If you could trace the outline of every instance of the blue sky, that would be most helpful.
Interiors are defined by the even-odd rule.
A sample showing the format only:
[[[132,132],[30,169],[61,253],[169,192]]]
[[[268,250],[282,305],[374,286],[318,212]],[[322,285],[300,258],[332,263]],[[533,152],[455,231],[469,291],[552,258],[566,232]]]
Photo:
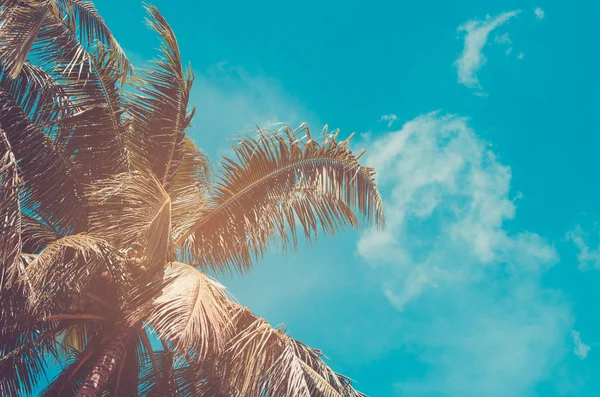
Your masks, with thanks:
[[[291,335],[325,351],[333,368],[356,380],[358,389],[372,396],[461,397],[597,396],[600,392],[600,322],[595,305],[600,297],[600,191],[597,170],[600,57],[597,50],[599,5],[594,2],[524,1],[393,1],[214,2],[182,1],[154,1],[170,22],[179,39],[182,52],[197,74],[191,102],[199,108],[191,137],[214,158],[227,149],[226,138],[259,125],[280,121],[296,125],[306,120],[317,131],[326,123],[346,134],[357,132],[354,148],[368,148],[364,163],[377,168],[388,221],[387,231],[348,232],[286,256],[271,252],[246,278],[221,279],[242,302],[274,324],[284,322]],[[141,2],[102,0],[95,3],[123,47],[139,66],[154,55],[159,41],[145,26]]]

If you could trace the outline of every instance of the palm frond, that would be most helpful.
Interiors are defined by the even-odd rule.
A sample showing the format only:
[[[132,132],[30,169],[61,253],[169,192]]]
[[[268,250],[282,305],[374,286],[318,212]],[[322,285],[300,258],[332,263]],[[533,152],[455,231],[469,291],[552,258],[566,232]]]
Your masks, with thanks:
[[[0,87],[0,126],[5,132],[20,169],[20,176],[26,183],[21,191],[22,203],[23,207],[33,209],[40,214],[57,230],[81,230],[85,223],[85,209],[83,205],[83,194],[81,184],[77,178],[77,170],[69,158],[65,158],[62,152],[53,145],[52,140],[43,134],[31,121],[9,94]]]
[[[82,173],[91,181],[107,177],[112,174],[128,170],[128,160],[125,148],[125,127],[121,116],[124,111],[121,102],[120,87],[117,82],[121,79],[121,72],[118,67],[118,58],[110,48],[99,44],[91,55],[78,41],[73,30],[47,16],[32,52],[32,56],[36,62],[62,81],[68,81],[63,87],[80,111],[56,121],[59,127],[70,132],[66,151],[82,169]]]
[[[40,31],[43,25],[46,15],[50,9],[51,4],[51,0],[29,0],[27,1],[16,1],[4,7],[0,13],[0,61],[5,65],[11,77],[16,78],[19,74]]]
[[[239,308],[234,318],[237,322],[238,332],[231,340],[215,368],[222,381],[222,387],[230,388],[235,393],[246,396],[297,396],[312,397],[316,396],[329,397],[357,397],[363,395],[353,389],[348,379],[335,373],[322,360],[322,352],[310,348],[286,335],[281,329],[274,329],[264,320],[255,316],[244,308]]]
[[[82,303],[81,295],[92,288],[94,282],[98,283],[102,277],[102,272],[107,272],[109,279],[118,287],[121,297],[131,286],[130,275],[125,268],[123,259],[113,246],[101,238],[86,234],[76,234],[59,239],[46,246],[36,258],[26,269],[26,277],[31,289],[29,300],[34,311],[40,315],[57,313],[73,310],[72,305]]]
[[[56,120],[82,110],[72,100],[69,95],[74,93],[68,80],[56,80],[57,76],[53,76],[42,68],[25,61],[17,77],[9,77],[8,71],[2,63],[0,63],[0,84],[6,92],[10,94],[23,111],[38,128],[44,130],[45,134],[52,137],[59,142],[63,141],[62,131],[46,129],[49,125],[56,124]]]
[[[60,355],[57,348],[56,337],[67,328],[77,326],[77,322],[70,320],[66,321],[38,322],[36,317],[32,317],[27,302],[27,294],[24,286],[11,290],[11,296],[0,294],[2,305],[0,309],[0,351],[0,396],[14,396],[31,394],[33,389],[45,375],[48,367],[49,358],[59,359]]]
[[[138,255],[153,265],[164,266],[173,259],[171,236],[171,199],[155,176],[133,171],[112,176],[112,178],[100,181],[90,187],[88,194],[90,205],[90,230],[94,233],[103,236],[121,249],[126,249],[130,248],[137,251]]]
[[[22,252],[29,254],[37,254],[43,250],[46,246],[62,237],[60,233],[50,226],[36,214],[30,211],[31,215],[22,214],[21,224],[22,246]]]
[[[148,169],[154,173],[169,193],[173,180],[182,159],[185,131],[190,122],[195,110],[188,112],[187,108],[193,79],[191,68],[184,71],[176,38],[168,23],[155,7],[147,6],[149,15],[148,24],[162,37],[161,58],[155,61],[150,69],[143,72],[134,85],[139,93],[132,95],[129,112],[132,118],[132,126],[129,149],[132,154],[132,160],[138,169],[144,171]]]
[[[19,176],[17,163],[9,142],[4,130],[0,129],[0,292],[11,287],[14,282],[18,279],[21,272],[20,266],[21,242],[21,211],[19,193],[19,189],[22,182]]]
[[[257,138],[247,137],[241,140],[233,147],[239,161],[224,158],[224,168],[208,208],[200,214],[189,229],[177,236],[176,245],[182,247],[185,259],[217,271],[236,269],[243,270],[249,267],[253,258],[263,254],[271,238],[276,234],[285,245],[291,236],[295,246],[296,238],[295,230],[297,220],[308,239],[316,237],[319,226],[327,233],[332,233],[347,224],[357,227],[358,221],[350,209],[355,209],[364,216],[364,220],[383,226],[383,207],[373,178],[374,170],[359,165],[358,158],[347,148],[347,141],[339,142],[330,137],[320,145],[308,137],[305,143],[296,133],[286,128],[279,132],[266,132],[260,131]]]
[[[172,209],[173,238],[175,239],[190,228],[194,223],[207,209],[212,181],[213,170],[208,158],[193,142],[187,135],[184,139],[182,160],[181,161],[173,182],[173,188],[170,194],[173,200]]]
[[[170,341],[178,351],[185,353],[192,349],[201,359],[217,352],[222,348],[232,327],[229,317],[230,312],[229,301],[225,287],[198,270],[183,263],[174,262],[165,270],[164,279],[164,285],[161,293],[152,299],[135,306],[129,317],[132,324],[142,321],[152,326],[157,332],[161,339]]]
[[[156,365],[157,375],[154,368],[150,365],[144,365],[140,380],[140,397],[181,397],[178,379],[176,372],[180,372],[175,367],[175,357],[173,353],[169,351],[154,351]],[[149,358],[145,358],[145,362],[149,363]]]
[[[207,155],[201,151],[189,137],[185,135],[183,142],[181,159],[175,175],[173,179],[171,196],[175,199],[180,195],[187,191],[191,187],[199,191],[206,196],[212,184],[213,168]]]
[[[83,351],[73,351],[69,359],[69,363],[64,367],[55,379],[46,386],[39,397],[71,396],[75,395],[90,367],[90,362],[96,352],[98,347],[98,343],[91,343]]]
[[[117,62],[117,66],[123,79],[133,71],[133,67],[117,41],[91,1],[73,0],[56,0],[57,10],[69,20],[73,21],[77,28],[78,38],[84,47],[88,48],[92,48],[100,43],[109,47],[115,54]]]

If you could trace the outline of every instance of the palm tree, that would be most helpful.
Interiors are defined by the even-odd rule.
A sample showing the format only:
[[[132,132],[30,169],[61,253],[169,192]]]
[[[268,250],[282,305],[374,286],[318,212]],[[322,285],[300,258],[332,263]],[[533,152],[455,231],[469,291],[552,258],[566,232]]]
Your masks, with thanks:
[[[208,275],[248,271],[271,244],[295,249],[299,234],[314,240],[321,231],[330,235],[345,227],[358,227],[360,214],[364,222],[383,226],[383,212],[372,169],[361,166],[346,142],[337,141],[337,133],[324,135],[322,143],[314,141],[306,124],[294,131],[287,127],[240,137],[233,145],[236,159],[223,158],[219,172],[214,172],[209,160],[186,135],[195,110],[187,108],[193,79],[191,69],[183,67],[174,33],[156,8],[148,7],[150,25],[161,38],[160,58],[146,70],[134,73],[127,58],[92,4],[79,0],[2,0],[0,9],[0,396],[30,395],[54,358],[62,371],[43,391],[43,396],[359,396],[347,378],[332,371],[323,361],[321,353],[288,336],[283,328],[276,329],[238,303],[219,282]],[[155,331],[162,349],[153,347],[147,332]]]

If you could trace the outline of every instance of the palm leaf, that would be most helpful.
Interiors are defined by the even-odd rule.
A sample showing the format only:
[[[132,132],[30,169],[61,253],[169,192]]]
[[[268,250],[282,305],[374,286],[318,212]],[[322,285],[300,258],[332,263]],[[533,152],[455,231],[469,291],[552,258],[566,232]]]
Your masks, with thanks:
[[[103,272],[107,272],[120,291],[121,297],[131,286],[130,276],[124,266],[124,260],[116,250],[107,242],[101,238],[86,234],[78,234],[64,237],[49,244],[26,269],[27,280],[31,288],[30,301],[32,309],[41,316],[70,310],[72,304],[82,303],[81,295],[85,292],[91,290],[94,282],[98,283]]]
[[[111,174],[128,170],[128,160],[125,148],[125,127],[121,116],[124,110],[122,106],[118,82],[122,76],[116,55],[109,47],[97,45],[93,53],[89,53],[77,39],[73,30],[47,16],[32,52],[32,58],[59,81],[67,81],[63,86],[66,92],[80,111],[56,121],[54,128],[60,128],[70,132],[67,147],[67,155],[72,156],[84,174],[91,181],[107,177]]]
[[[22,246],[22,252],[30,254],[37,254],[43,250],[46,246],[62,237],[60,233],[50,226],[35,213],[31,212],[31,215],[22,214],[21,224]]]
[[[53,145],[52,140],[43,134],[31,121],[10,95],[0,87],[0,126],[5,132],[20,169],[20,177],[26,182],[21,194],[23,207],[33,209],[58,230],[79,230],[85,225],[85,209],[82,202],[83,196],[82,187],[77,179],[79,174],[70,159],[64,157],[63,153]]]
[[[37,127],[43,129],[47,135],[54,137],[54,141],[63,141],[61,131],[51,130],[45,131],[50,124],[56,124],[56,120],[82,110],[73,103],[69,95],[73,93],[68,80],[58,80],[42,68],[27,62],[22,65],[21,70],[17,76],[13,78],[9,76],[8,72],[4,65],[0,62],[0,84],[6,92],[10,94],[31,120]]]
[[[0,396],[13,396],[31,394],[33,389],[41,378],[45,376],[50,358],[60,359],[56,339],[59,334],[70,327],[78,326],[78,322],[73,320],[45,322],[38,322],[36,317],[31,315],[24,286],[21,286],[17,289],[13,289],[9,298],[0,294],[2,305],[0,309],[0,339],[2,343],[0,347]]]
[[[68,20],[72,20],[77,27],[79,41],[87,48],[91,48],[95,46],[99,43],[106,45],[115,53],[118,68],[123,78],[132,73],[132,66],[130,62],[112,33],[106,25],[104,21],[91,1],[71,0],[56,0],[58,11],[65,15]]]
[[[90,187],[88,194],[90,205],[90,231],[103,236],[119,248],[127,248],[131,247],[135,250],[140,249],[137,255],[153,265],[164,266],[173,259],[171,236],[171,199],[155,176],[134,171],[115,175],[109,179],[100,181]]]
[[[170,195],[173,199],[172,208],[173,238],[176,238],[193,226],[195,220],[207,210],[208,200],[212,183],[212,177],[213,171],[208,157],[202,153],[189,137],[185,137],[183,147],[183,155],[173,182],[173,188]]]
[[[191,349],[202,358],[210,354],[214,354],[222,348],[232,325],[229,319],[229,301],[224,287],[203,273],[192,267],[183,263],[173,262],[165,271],[162,292],[152,299],[134,307],[133,311],[130,315],[130,323],[134,324],[141,321],[151,325],[162,339],[170,341],[178,351],[186,353]]]
[[[55,379],[46,386],[39,397],[70,396],[74,396],[90,368],[90,362],[97,350],[97,343],[90,343],[85,349],[80,352],[75,350],[71,355],[68,365],[66,365]]]
[[[280,133],[259,131],[258,138],[246,137],[233,147],[239,161],[224,158],[224,169],[208,207],[191,223],[189,229],[177,236],[176,245],[181,246],[186,259],[216,271],[229,270],[233,267],[242,270],[249,267],[254,256],[262,256],[271,237],[278,235],[285,244],[289,239],[289,232],[294,243],[296,239],[295,230],[297,220],[308,239],[315,237],[319,226],[329,233],[333,233],[345,224],[358,225],[356,218],[349,209],[354,207],[370,222],[383,226],[383,211],[380,197],[373,180],[374,170],[359,165],[357,157],[347,148],[347,142],[338,142],[334,139],[327,139],[321,146],[308,137],[306,142],[297,138],[296,134],[287,128]]]
[[[176,38],[168,23],[156,8],[150,6],[146,8],[150,16],[147,23],[162,37],[161,56],[149,70],[144,71],[133,87],[139,92],[132,96],[129,111],[132,117],[132,128],[129,149],[136,167],[143,171],[150,169],[161,182],[167,191],[171,190],[172,183],[182,158],[185,133],[195,110],[188,113],[187,108],[193,77],[190,67],[184,72]]]
[[[0,13],[0,61],[5,64],[10,76],[15,79],[18,76],[43,25],[46,15],[50,8],[51,0],[29,0],[27,1],[14,1],[4,7]]]
[[[4,131],[0,128],[0,292],[11,287],[21,273],[20,269],[21,239],[21,212],[19,194],[19,189],[22,182],[19,177],[17,163],[6,135]]]
[[[348,379],[337,374],[323,362],[321,352],[310,348],[286,335],[281,329],[274,329],[264,320],[255,316],[246,309],[237,307],[235,317],[237,330],[215,367],[218,375],[222,380],[222,387],[230,389],[236,394],[247,396],[282,395],[311,397],[315,396],[330,397],[354,397],[363,395],[353,389]]]

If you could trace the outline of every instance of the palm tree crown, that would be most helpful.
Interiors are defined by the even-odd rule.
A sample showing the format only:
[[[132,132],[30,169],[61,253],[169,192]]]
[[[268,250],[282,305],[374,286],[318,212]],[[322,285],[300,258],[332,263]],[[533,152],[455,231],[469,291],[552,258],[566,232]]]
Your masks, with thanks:
[[[0,395],[17,396],[34,391],[52,356],[59,360],[61,372],[42,392],[46,396],[359,396],[347,378],[332,371],[323,361],[321,353],[289,337],[282,328],[276,329],[235,301],[225,288],[206,273],[245,272],[273,244],[295,249],[300,233],[309,239],[359,225],[360,218],[383,227],[383,210],[372,169],[361,166],[347,144],[325,130],[322,142],[314,141],[306,124],[294,131],[285,126],[275,130],[259,130],[234,142],[235,159],[224,157],[216,173],[207,158],[185,134],[196,110],[188,106],[193,77],[191,69],[183,67],[175,35],[156,7],[148,7],[148,23],[162,39],[161,55],[147,70],[135,71],[91,2],[76,0],[1,0],[0,5],[0,287]],[[163,349],[152,348],[147,331],[155,330]]]

